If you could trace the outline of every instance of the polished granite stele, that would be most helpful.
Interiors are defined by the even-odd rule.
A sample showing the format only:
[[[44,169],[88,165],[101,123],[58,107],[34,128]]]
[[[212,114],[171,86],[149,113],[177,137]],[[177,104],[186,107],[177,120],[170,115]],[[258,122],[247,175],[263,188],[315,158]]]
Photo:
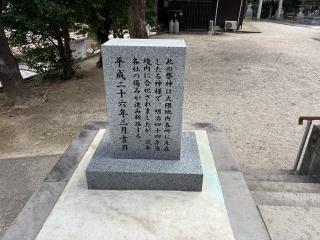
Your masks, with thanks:
[[[110,137],[109,146],[111,157],[117,159],[121,158],[126,159],[155,159],[178,160],[180,156],[184,83],[185,79],[186,53],[187,48],[184,39],[112,39],[101,46],[103,63],[103,69],[107,101],[106,100],[109,123],[109,133]],[[153,144],[158,141],[157,145]]]
[[[38,240],[67,240],[71,239],[84,240],[95,240],[106,239],[111,240],[136,239],[213,239],[234,240],[233,234],[229,220],[220,183],[214,163],[206,131],[193,131],[196,136],[204,176],[202,192],[166,191],[143,191],[89,190],[86,183],[85,170],[96,150],[106,130],[100,129],[67,185],[36,238]]]

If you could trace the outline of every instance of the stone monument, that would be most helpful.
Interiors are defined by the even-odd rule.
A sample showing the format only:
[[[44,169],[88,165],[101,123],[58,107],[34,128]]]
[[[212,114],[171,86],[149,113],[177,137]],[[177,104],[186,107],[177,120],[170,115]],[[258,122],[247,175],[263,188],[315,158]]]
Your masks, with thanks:
[[[102,45],[102,50],[105,85],[107,97],[107,109],[109,121],[109,126],[104,137],[86,170],[88,189],[146,190],[172,190],[201,191],[203,174],[199,156],[197,143],[194,132],[182,132],[182,112],[185,71],[186,46],[184,40],[166,40],[154,39],[150,40],[134,39],[113,39]]]

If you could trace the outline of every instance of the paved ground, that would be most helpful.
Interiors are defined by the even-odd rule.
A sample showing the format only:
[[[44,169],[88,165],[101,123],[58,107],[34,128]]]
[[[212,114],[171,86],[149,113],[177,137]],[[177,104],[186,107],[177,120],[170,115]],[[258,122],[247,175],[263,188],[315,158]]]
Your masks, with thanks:
[[[1,159],[0,162],[0,229],[0,238],[5,231],[21,210],[33,193],[40,185],[46,175],[51,169],[59,158],[60,155],[50,155],[48,156],[35,157],[15,158]]]
[[[287,168],[292,166],[302,133],[302,127],[297,125],[298,115],[309,114],[315,115],[319,113],[320,97],[319,93],[320,59],[318,55],[320,47],[320,29],[285,25],[267,22],[252,23],[257,28],[263,32],[259,34],[240,34],[228,33],[217,36],[205,35],[160,35],[159,38],[177,37],[186,39],[188,47],[188,55],[187,78],[185,86],[184,120],[194,122],[211,122],[226,130],[231,139],[232,146],[240,161],[243,168]],[[61,153],[87,120],[105,120],[105,98],[101,71],[95,68],[96,59],[92,58],[83,63],[82,78],[63,82],[59,82],[37,87],[35,91],[45,91],[49,101],[41,106],[11,111],[0,110],[0,152],[4,157],[29,154],[38,154]],[[4,94],[0,93],[0,101]]]

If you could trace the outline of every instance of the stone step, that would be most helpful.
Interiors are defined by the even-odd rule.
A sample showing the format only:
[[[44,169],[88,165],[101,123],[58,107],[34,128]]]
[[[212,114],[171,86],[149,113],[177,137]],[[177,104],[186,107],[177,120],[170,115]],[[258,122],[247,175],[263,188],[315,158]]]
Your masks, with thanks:
[[[268,182],[260,181],[247,181],[247,185],[248,185],[250,191],[254,191],[275,192],[287,192],[308,193],[320,193],[320,184],[318,183],[307,183],[287,182],[274,182],[266,181]]]
[[[251,193],[254,201],[256,205],[282,206],[299,207],[320,207],[320,194],[316,193],[304,193],[282,192],[270,192],[252,191]]]
[[[294,171],[290,169],[249,169],[251,168],[243,170],[243,172],[245,175],[247,174],[254,175],[252,174],[257,175],[265,174],[272,175],[296,175],[298,174]]]
[[[263,222],[259,212],[252,198],[242,173],[238,171],[219,171],[219,180],[221,184],[223,192],[224,198],[228,213],[230,222],[232,227],[235,239],[240,240],[270,240],[269,236],[265,228],[264,222]],[[241,203],[241,207],[239,207],[239,203]]]
[[[293,173],[288,172],[288,174],[281,174],[277,173],[275,174],[271,174],[268,172],[265,173],[261,172],[248,172],[244,174],[245,176],[246,181],[261,181],[280,182],[285,182],[304,183],[319,183],[320,179],[307,176],[298,175]]]
[[[320,231],[320,208],[314,207],[297,207],[275,206],[257,206],[263,218],[269,233],[272,240],[296,240],[307,239],[311,240],[319,239]]]

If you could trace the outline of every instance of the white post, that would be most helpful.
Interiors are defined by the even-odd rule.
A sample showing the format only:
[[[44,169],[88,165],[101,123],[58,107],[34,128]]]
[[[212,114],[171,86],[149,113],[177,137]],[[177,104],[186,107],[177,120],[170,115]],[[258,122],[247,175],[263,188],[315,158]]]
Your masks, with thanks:
[[[215,12],[215,16],[214,25],[213,34],[215,34],[215,32],[217,24],[216,25],[218,10],[219,4],[219,0],[217,0]]]
[[[277,20],[281,19],[281,15],[282,11],[283,0],[279,0],[277,14],[276,18]]]
[[[259,2],[257,14],[257,20],[260,20],[261,13],[263,0],[259,0]]]

